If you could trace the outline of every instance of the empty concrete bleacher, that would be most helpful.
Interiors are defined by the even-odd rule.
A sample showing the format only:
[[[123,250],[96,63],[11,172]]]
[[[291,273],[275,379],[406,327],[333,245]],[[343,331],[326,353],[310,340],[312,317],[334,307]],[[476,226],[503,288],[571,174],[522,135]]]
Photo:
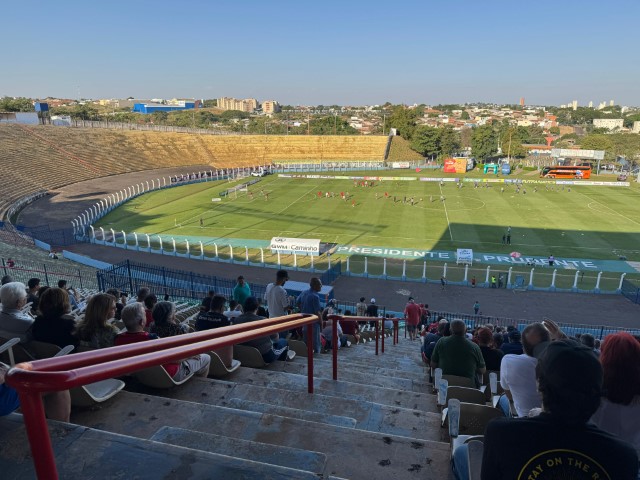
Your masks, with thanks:
[[[375,356],[373,344],[352,346],[339,351],[339,381],[331,380],[331,355],[314,356],[315,394],[307,394],[306,359],[298,356],[291,362],[277,362],[267,369],[251,369],[242,367],[222,380],[196,378],[181,387],[165,390],[151,390],[129,380],[126,390],[97,409],[73,410],[71,420],[84,435],[92,439],[97,462],[105,461],[111,455],[118,459],[117,449],[133,447],[143,456],[147,448],[166,453],[168,445],[176,447],[166,460],[166,465],[173,465],[178,455],[182,458],[190,452],[188,466],[192,474],[173,478],[201,478],[195,473],[221,459],[227,459],[216,467],[222,476],[224,466],[226,478],[271,478],[267,472],[285,472],[295,478],[365,478],[396,478],[451,479],[449,464],[450,449],[439,423],[440,416],[432,393],[426,382],[426,372],[420,363],[418,343],[402,340],[397,346],[387,344],[385,354]],[[63,469],[71,468],[63,450],[58,449],[58,464]],[[101,478],[116,478],[111,465]],[[233,476],[233,469],[242,469],[246,476]],[[0,469],[8,459],[0,452]],[[160,478],[150,473],[137,478]],[[132,473],[139,466],[133,460]]]

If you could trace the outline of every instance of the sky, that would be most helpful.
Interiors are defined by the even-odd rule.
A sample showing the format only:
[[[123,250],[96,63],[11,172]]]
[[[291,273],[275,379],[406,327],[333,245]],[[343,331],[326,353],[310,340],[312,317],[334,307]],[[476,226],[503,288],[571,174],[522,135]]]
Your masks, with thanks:
[[[135,1],[22,0],[2,3],[3,26],[0,47],[0,96],[87,98],[214,98],[223,96],[275,100],[284,105],[369,105],[386,103],[425,104],[477,102],[518,103],[522,96],[529,105],[557,105],[577,100],[580,105],[613,100],[619,105],[640,106],[640,51],[637,34],[640,6],[639,0],[563,0],[528,2],[516,0],[424,0],[420,1],[298,0],[229,0]]]

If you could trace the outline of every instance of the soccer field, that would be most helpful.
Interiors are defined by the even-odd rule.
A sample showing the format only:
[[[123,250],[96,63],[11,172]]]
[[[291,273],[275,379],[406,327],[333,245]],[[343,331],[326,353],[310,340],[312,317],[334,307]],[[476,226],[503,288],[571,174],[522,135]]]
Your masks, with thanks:
[[[225,238],[268,240],[275,236],[317,238],[330,243],[432,250],[453,250],[463,248],[507,254],[515,249],[525,255],[551,255],[577,258],[616,259],[624,254],[629,260],[640,260],[640,190],[636,187],[566,186],[547,184],[523,184],[518,194],[514,185],[480,183],[477,189],[473,183],[464,183],[461,189],[453,182],[388,181],[376,182],[373,187],[355,187],[352,180],[283,178],[274,175],[265,177],[246,191],[234,193],[218,202],[212,202],[221,192],[240,182],[210,182],[172,188],[146,194],[132,200],[101,219],[97,226],[120,231],[177,236],[202,240],[205,244]],[[502,237],[511,226],[511,245],[502,245]],[[346,201],[341,198],[341,192],[349,195]]]

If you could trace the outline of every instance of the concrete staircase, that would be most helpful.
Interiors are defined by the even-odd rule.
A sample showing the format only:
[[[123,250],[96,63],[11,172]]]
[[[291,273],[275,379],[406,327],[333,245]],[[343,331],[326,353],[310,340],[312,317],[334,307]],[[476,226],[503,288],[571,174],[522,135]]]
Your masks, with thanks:
[[[124,471],[129,478],[216,478],[339,478],[364,479],[392,478],[450,479],[449,447],[439,422],[440,417],[420,359],[418,343],[402,339],[398,346],[387,344],[386,353],[375,357],[373,344],[353,346],[339,351],[339,382],[331,379],[331,354],[314,357],[315,394],[307,394],[306,358],[298,357],[292,362],[279,362],[263,370],[242,367],[223,380],[197,378],[180,387],[169,390],[150,390],[130,380],[124,392],[97,408],[71,412],[73,425],[51,424],[61,478],[90,477],[95,468],[96,478],[116,478]],[[8,479],[33,476],[19,414],[0,419],[0,466]],[[88,443],[91,453],[83,455],[81,446]]]

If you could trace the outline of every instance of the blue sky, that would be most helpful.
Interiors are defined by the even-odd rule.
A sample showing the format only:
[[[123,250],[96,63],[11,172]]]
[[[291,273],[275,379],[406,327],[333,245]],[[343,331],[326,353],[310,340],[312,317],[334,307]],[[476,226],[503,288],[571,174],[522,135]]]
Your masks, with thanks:
[[[613,99],[620,105],[640,105],[640,50],[637,36],[640,0],[581,1],[567,0],[528,2],[513,0],[333,1],[276,0],[270,1],[161,1],[24,0],[3,3],[0,95],[39,97],[47,96],[95,98],[252,97],[293,105],[322,104],[441,103],[484,102],[515,103],[524,96],[528,104],[561,104],[576,99],[583,105]]]

